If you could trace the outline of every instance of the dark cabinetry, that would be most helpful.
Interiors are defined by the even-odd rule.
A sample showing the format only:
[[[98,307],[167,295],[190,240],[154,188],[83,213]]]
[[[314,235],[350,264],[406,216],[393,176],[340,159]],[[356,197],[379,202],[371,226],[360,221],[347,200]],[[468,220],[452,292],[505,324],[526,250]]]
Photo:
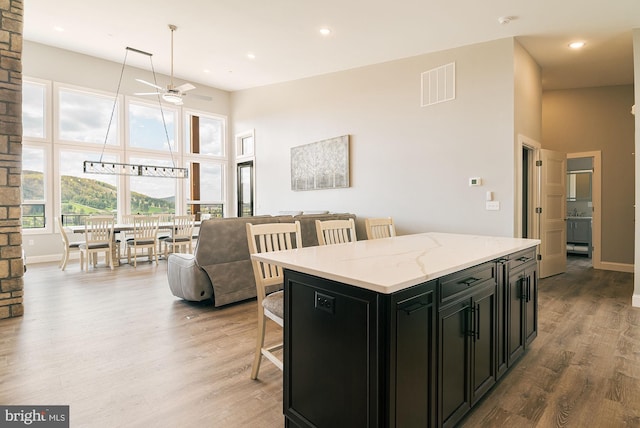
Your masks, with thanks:
[[[500,379],[507,371],[523,354],[527,345],[537,336],[537,271],[536,250],[531,248],[497,260],[498,305],[497,314],[498,318],[497,349],[497,378]]]
[[[434,401],[435,327],[435,282],[421,284],[391,295],[385,295],[296,272],[285,271],[284,408],[287,426],[313,427],[431,427],[435,421]]]
[[[289,270],[285,271],[284,407],[286,426],[307,427],[424,427],[456,425],[522,354],[537,332],[537,273],[536,250],[532,248],[390,294],[384,294]]]
[[[495,356],[496,352],[496,286],[495,263],[491,262],[442,278],[440,282],[440,293],[442,302],[438,313],[439,339],[438,391],[439,403],[439,426],[453,426],[464,416],[478,399],[495,384],[496,378]]]

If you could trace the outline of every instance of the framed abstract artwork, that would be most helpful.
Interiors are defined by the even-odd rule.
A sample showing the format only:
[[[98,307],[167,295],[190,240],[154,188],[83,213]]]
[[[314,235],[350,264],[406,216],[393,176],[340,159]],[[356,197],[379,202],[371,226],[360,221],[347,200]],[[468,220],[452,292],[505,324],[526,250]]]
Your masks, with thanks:
[[[337,137],[291,148],[291,189],[295,191],[342,188],[350,187],[349,170],[349,135]]]

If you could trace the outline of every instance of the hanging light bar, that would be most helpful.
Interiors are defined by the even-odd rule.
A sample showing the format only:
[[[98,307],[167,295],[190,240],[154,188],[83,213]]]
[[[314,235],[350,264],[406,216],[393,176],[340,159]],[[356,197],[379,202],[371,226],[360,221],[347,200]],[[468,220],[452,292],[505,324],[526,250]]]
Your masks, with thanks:
[[[116,109],[120,88],[126,65],[127,55],[129,51],[144,55],[149,57],[150,65],[153,76],[154,85],[157,87],[156,76],[152,60],[152,54],[127,46],[119,79],[110,119],[108,124],[101,155],[98,161],[85,160],[83,163],[83,173],[96,174],[122,175],[148,177],[181,178],[189,178],[188,169],[174,166],[173,167],[149,165],[108,162],[101,161],[106,147],[111,126]],[[160,100],[160,96],[158,96],[158,102],[168,147],[172,162],[175,165],[168,132],[164,114]]]
[[[83,166],[84,173],[100,174],[121,175],[152,177],[177,178],[188,178],[188,168],[136,164],[131,164],[110,162],[94,161],[84,161]]]

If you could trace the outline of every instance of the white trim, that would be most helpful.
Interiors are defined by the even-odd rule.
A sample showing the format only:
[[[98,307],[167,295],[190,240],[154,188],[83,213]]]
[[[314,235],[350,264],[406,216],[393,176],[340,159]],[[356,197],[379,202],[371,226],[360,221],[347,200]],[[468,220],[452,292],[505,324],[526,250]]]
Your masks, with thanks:
[[[636,294],[635,293],[632,297],[632,306],[635,307],[640,307],[640,295]]]
[[[43,127],[44,137],[42,138],[27,136],[22,137],[24,141],[31,141],[51,143],[53,139],[52,124],[52,114],[53,98],[52,93],[53,91],[52,86],[52,82],[48,80],[26,77],[23,76],[23,83],[38,85],[44,87],[44,95],[43,106],[44,110],[43,115]]]
[[[621,272],[634,273],[634,265],[632,264],[612,262],[600,262],[598,269]]]
[[[62,259],[60,254],[55,254],[51,255],[29,256],[26,257],[27,272],[29,265],[34,264],[54,262],[58,262]],[[76,259],[79,260],[79,255],[70,254],[70,260]]]
[[[539,158],[539,150],[542,148],[540,143],[522,134],[518,134],[516,145],[515,156],[516,170],[515,183],[516,205],[515,209],[514,234],[515,237],[522,237],[522,215],[523,195],[521,190],[523,185],[522,180],[523,167],[522,158],[522,152],[524,148],[531,150],[533,155],[533,161]],[[539,192],[538,185],[537,175],[537,169],[533,167],[532,172],[535,175],[530,178],[533,184],[532,193],[533,200],[537,202],[537,196]],[[531,236],[528,238],[539,238],[538,224],[534,222]],[[535,204],[530,204],[530,213],[529,217],[532,222],[535,218]]]
[[[234,139],[234,152],[236,164],[252,160],[254,160],[255,154],[255,130],[251,128],[251,130],[240,133],[235,134]],[[243,138],[251,137],[253,142],[252,153],[248,155],[242,154],[242,148]]]

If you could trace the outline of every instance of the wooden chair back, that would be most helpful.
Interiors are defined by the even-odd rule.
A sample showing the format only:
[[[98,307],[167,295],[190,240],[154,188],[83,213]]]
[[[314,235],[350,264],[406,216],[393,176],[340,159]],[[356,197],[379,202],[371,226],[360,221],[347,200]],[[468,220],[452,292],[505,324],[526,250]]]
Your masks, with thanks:
[[[301,231],[299,220],[294,223],[270,223],[254,225],[250,223],[246,224],[247,235],[249,250],[250,254],[278,251],[302,247]],[[262,306],[262,301],[267,293],[267,287],[269,287],[283,284],[283,276],[282,267],[255,260],[252,261],[257,290],[258,306]]]
[[[392,217],[387,217],[385,218],[369,218],[365,219],[365,226],[367,235],[367,239],[378,239],[383,238],[392,237],[396,236],[395,226]]]
[[[99,244],[106,244],[111,245],[114,226],[114,221],[113,216],[90,216],[85,219],[85,242],[89,248],[94,247]]]
[[[316,231],[319,245],[329,245],[343,243],[354,242],[357,240],[354,220],[350,218],[346,220],[328,220],[324,221],[316,220]]]

